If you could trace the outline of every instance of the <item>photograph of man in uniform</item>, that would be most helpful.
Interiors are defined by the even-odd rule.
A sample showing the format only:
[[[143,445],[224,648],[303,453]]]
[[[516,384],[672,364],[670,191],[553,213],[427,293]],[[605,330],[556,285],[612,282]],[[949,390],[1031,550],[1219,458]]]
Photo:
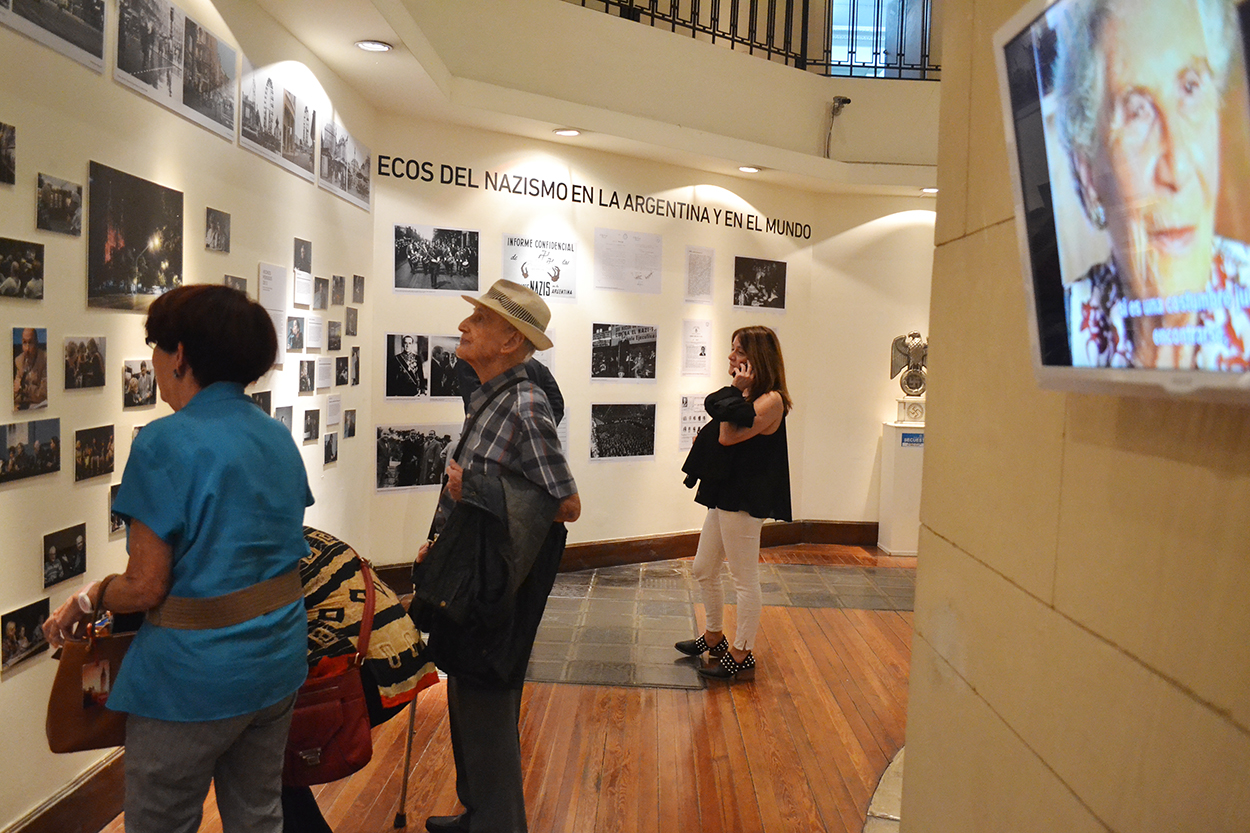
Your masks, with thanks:
[[[428,385],[424,367],[425,358],[428,348],[428,338],[422,335],[406,334],[388,334],[387,376],[385,396],[389,398],[410,398],[427,395]]]

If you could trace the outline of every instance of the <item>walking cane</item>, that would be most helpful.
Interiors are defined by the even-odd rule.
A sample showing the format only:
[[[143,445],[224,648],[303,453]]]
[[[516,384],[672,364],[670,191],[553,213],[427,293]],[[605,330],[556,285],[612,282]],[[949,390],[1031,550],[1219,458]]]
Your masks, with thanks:
[[[394,821],[394,829],[401,829],[406,827],[406,799],[409,781],[410,769],[410,762],[412,747],[415,716],[416,696],[410,701],[408,728],[399,808]]]

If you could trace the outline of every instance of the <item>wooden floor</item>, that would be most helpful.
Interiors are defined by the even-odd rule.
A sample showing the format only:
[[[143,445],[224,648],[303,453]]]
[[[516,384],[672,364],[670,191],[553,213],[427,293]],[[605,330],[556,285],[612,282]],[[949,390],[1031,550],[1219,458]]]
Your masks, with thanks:
[[[527,684],[520,721],[530,830],[659,833],[672,831],[861,832],[872,793],[891,759],[904,743],[912,613],[765,606],[755,652],[759,664],[755,681],[693,691],[551,684]],[[392,830],[399,801],[407,712],[374,730],[375,759],[354,777],[318,788],[318,801],[335,833],[384,833]],[[444,683],[422,692],[416,707],[412,770],[407,810],[407,830],[423,831],[425,816],[457,813]],[[914,566],[914,559],[891,559],[860,548],[805,545],[765,550],[765,561],[782,563]],[[220,822],[210,794],[201,830],[220,831]],[[105,831],[121,833],[120,816]],[[725,617],[732,632],[732,606]]]

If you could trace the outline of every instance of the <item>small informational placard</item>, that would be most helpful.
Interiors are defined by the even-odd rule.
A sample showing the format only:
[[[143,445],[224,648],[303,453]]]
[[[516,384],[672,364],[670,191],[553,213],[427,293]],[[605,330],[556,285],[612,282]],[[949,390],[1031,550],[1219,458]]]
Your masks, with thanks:
[[[327,417],[326,422],[327,426],[334,425],[339,425],[342,411],[341,395],[329,395],[327,399]]]
[[[328,357],[319,357],[316,361],[316,388],[320,389],[332,387],[333,379],[333,374],[332,359]]]
[[[904,432],[901,435],[901,447],[922,447],[924,444],[924,433]]]
[[[683,395],[681,399],[679,445],[679,451],[685,452],[691,449],[694,439],[709,419],[704,406],[705,397],[701,395]]]
[[[683,321],[682,364],[682,374],[690,376],[710,376],[710,369],[709,343],[711,324],[710,320],[691,320],[687,319]]]

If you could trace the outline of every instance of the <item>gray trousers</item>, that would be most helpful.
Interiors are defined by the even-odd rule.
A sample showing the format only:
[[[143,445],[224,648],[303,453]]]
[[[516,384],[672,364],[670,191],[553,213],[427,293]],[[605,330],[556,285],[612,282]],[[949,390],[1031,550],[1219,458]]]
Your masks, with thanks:
[[[203,806],[210,784],[215,782],[217,804],[221,816],[223,833],[282,833],[281,787],[285,751],[295,694],[271,706],[239,717],[203,722],[174,722],[129,715],[126,728],[124,817],[126,833],[194,833],[200,826]]]
[[[492,689],[476,687],[449,675],[447,682],[450,731],[456,772],[457,796],[466,809],[465,814],[471,833],[526,833],[527,827],[523,790],[518,723],[522,696],[522,689]]]

